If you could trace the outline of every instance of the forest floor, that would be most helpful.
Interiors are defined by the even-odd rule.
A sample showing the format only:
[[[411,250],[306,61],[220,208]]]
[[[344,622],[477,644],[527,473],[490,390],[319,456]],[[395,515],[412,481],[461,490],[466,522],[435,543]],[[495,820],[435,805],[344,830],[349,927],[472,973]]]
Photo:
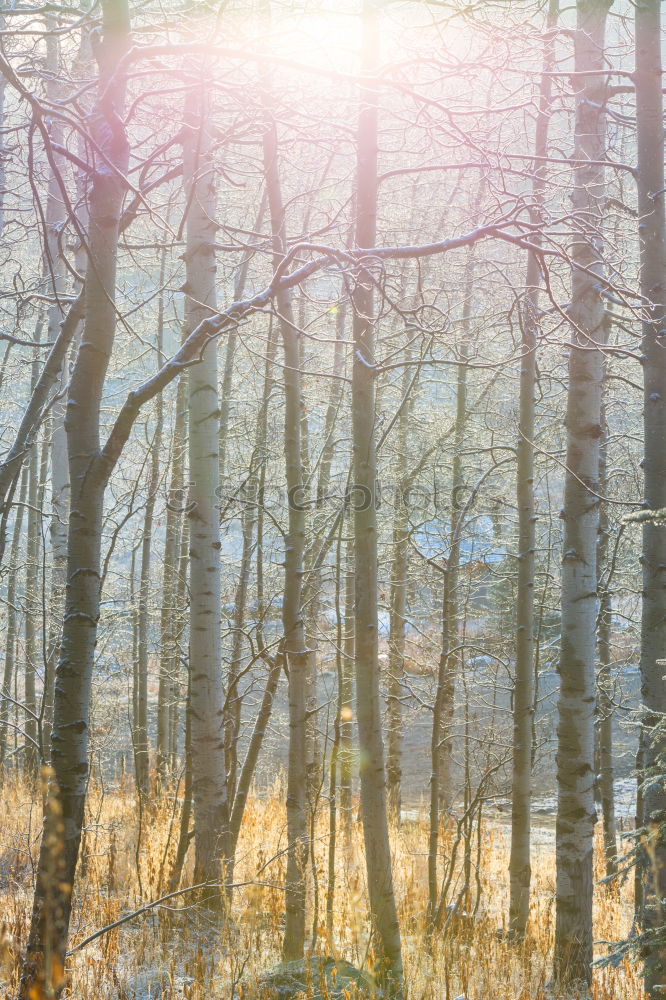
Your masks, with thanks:
[[[124,924],[81,949],[70,959],[70,997],[123,1000],[190,998],[196,1000],[251,996],[258,976],[280,960],[285,867],[286,823],[283,791],[277,782],[273,793],[249,800],[237,857],[235,881],[250,883],[234,891],[231,919],[224,921],[185,895]],[[440,934],[429,952],[425,939],[427,821],[418,815],[393,832],[396,886],[403,936],[405,975],[410,1000],[453,1000],[462,994],[472,1000],[554,1000],[550,983],[550,957],[554,927],[554,850],[551,836],[535,836],[530,934],[521,946],[511,945],[503,934],[508,906],[508,827],[490,818],[482,828],[478,885],[474,875],[473,907],[480,886],[477,914]],[[72,948],[96,930],[165,893],[177,841],[179,808],[172,795],[163,795],[159,806],[139,808],[130,782],[124,787],[91,786],[83,848],[84,862],[76,892],[71,941]],[[11,997],[16,981],[19,954],[27,932],[41,821],[41,806],[25,783],[8,780],[0,792],[0,996]],[[328,833],[328,811],[323,807],[315,833],[317,920],[311,911],[308,926],[317,925],[317,950],[368,967],[370,963],[361,826],[354,824],[351,848],[345,853],[339,836],[333,943],[327,939],[325,910]],[[597,884],[595,902],[595,935],[598,958],[608,953],[608,944],[628,937],[632,921],[632,878],[611,889]],[[596,968],[591,1000],[643,1000],[639,967],[626,959],[614,966]],[[454,830],[443,833],[443,855],[450,855]],[[600,849],[595,861],[598,880],[604,876]],[[186,866],[182,886],[191,885],[191,868]]]

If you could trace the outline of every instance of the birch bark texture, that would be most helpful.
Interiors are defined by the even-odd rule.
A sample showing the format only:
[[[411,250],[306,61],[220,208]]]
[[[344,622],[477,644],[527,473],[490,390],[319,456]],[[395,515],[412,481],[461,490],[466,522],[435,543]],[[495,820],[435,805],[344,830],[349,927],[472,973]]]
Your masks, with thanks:
[[[642,342],[644,381],[644,500],[647,512],[666,509],[666,221],[664,199],[664,153],[661,3],[657,0],[639,0],[635,5],[636,51],[635,83],[637,119],[640,286],[643,307]],[[666,894],[666,789],[664,779],[666,767],[666,740],[664,718],[666,711],[666,691],[664,657],[666,653],[666,525],[648,518],[643,525],[641,658],[640,663],[643,711],[641,741],[643,756],[641,777],[645,779],[642,790],[643,821],[648,833],[647,848],[642,859],[642,928],[649,936],[644,949],[645,988],[653,998],[666,996],[666,940],[663,929]]]
[[[65,420],[69,365],[65,357],[60,376],[60,399],[53,405],[50,448],[51,458],[51,501],[52,507],[49,534],[52,562],[50,596],[50,616],[48,645],[44,659],[45,669],[42,719],[42,752],[47,761],[50,756],[51,727],[53,712],[53,695],[55,668],[58,657],[65,593],[67,562],[67,529],[70,501],[70,488]],[[66,288],[65,263],[62,244],[63,226],[66,216],[64,201],[60,187],[61,181],[52,170],[49,179],[47,202],[47,233],[46,248],[51,291],[55,301],[49,306],[47,340],[52,343],[56,340],[65,312],[61,298]],[[55,32],[46,39],[47,63],[51,77],[46,87],[50,100],[63,99],[63,89],[57,80],[60,69],[60,44],[58,36]],[[50,140],[62,144],[63,134],[62,123],[55,117],[50,125]],[[48,18],[50,28],[58,27],[55,18]]]
[[[219,483],[219,414],[217,340],[211,338],[202,350],[200,361],[189,371],[189,448],[190,632],[192,783],[195,830],[195,882],[209,881],[220,884],[223,872],[222,861],[228,857],[229,806],[224,749],[223,688],[221,622],[221,541],[217,490]],[[207,83],[204,72],[186,99],[183,152],[186,202],[186,336],[216,310],[215,214],[216,210],[215,172],[211,153],[212,131]]]
[[[91,688],[100,606],[100,556],[104,494],[109,472],[100,454],[100,415],[105,378],[113,347],[116,318],[115,296],[118,231],[129,151],[121,116],[125,88],[122,76],[114,76],[117,64],[129,45],[129,13],[126,0],[103,0],[103,35],[96,54],[99,67],[99,95],[88,122],[99,153],[93,156],[89,206],[88,261],[85,285],[85,323],[70,385],[66,419],[71,490],[71,506],[68,534],[66,601],[59,660],[56,673],[52,738],[52,774],[41,842],[33,909],[20,992],[22,998],[61,990],[73,889],[79,853],[88,776],[88,740]]]
[[[534,661],[534,608],[536,529],[536,512],[534,490],[535,391],[537,376],[538,323],[540,267],[537,255],[530,252],[527,263],[525,296],[521,313],[522,338],[520,367],[516,486],[516,501],[518,513],[518,554],[516,620],[516,661],[513,700],[511,847],[509,869],[510,884],[509,929],[514,938],[522,938],[526,930],[529,914],[531,871],[530,853],[533,740],[535,705]],[[557,20],[559,0],[550,0],[548,11],[534,145],[535,154],[532,219],[538,223],[542,215],[545,191],[544,161],[547,155],[552,84],[550,75],[554,60],[554,41],[552,32]]]
[[[597,562],[599,605],[597,632],[598,666],[597,677],[597,715],[596,728],[597,794],[602,808],[604,851],[607,878],[617,874],[617,854],[614,785],[613,720],[615,710],[612,688],[612,596],[610,588],[610,572],[608,552],[610,531],[608,504],[601,501],[597,552]],[[599,493],[606,497],[608,486],[607,465],[608,431],[604,407],[602,414],[603,436],[600,451]]]
[[[557,742],[558,807],[556,825],[556,923],[554,957],[554,974],[562,983],[590,982],[593,951],[592,920],[595,753],[594,748],[596,625],[598,607],[596,554],[599,525],[599,472],[604,364],[603,345],[606,338],[605,310],[601,293],[604,270],[601,227],[605,193],[605,112],[606,84],[604,50],[606,18],[613,0],[578,0],[573,51],[578,84],[575,118],[573,211],[574,229],[570,253],[572,261],[571,336],[566,423],[566,466],[562,517],[564,522],[561,587],[561,634]]]
[[[179,600],[179,574],[180,550],[183,539],[184,473],[186,442],[186,403],[187,381],[183,379],[178,382],[175,404],[175,411],[171,453],[171,474],[167,501],[163,566],[163,582],[160,621],[160,659],[158,693],[156,748],[156,765],[158,780],[163,783],[167,777],[170,764],[170,722],[176,703],[180,653],[180,640],[184,625],[181,604]]]

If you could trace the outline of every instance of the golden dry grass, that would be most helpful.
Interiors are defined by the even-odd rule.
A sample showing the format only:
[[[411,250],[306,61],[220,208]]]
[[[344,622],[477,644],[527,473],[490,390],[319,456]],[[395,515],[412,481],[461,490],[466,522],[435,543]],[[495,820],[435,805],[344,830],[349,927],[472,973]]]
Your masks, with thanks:
[[[224,922],[200,906],[188,905],[186,896],[103,936],[76,955],[69,964],[71,997],[104,1000],[151,996],[147,984],[167,978],[163,998],[231,998],[241,980],[241,995],[247,996],[257,975],[280,959],[285,834],[284,791],[278,781],[270,794],[250,798],[238,853],[235,881],[251,881],[270,858],[257,883],[235,891],[232,919]],[[508,828],[490,820],[484,826],[481,855],[481,900],[477,919],[465,921],[428,953],[424,932],[427,833],[425,819],[417,818],[394,831],[395,875],[403,933],[406,983],[410,1000],[451,1000],[463,993],[472,1000],[550,1000],[550,954],[554,924],[554,863],[552,831],[537,830],[530,934],[520,948],[509,943],[497,932],[505,926],[508,901]],[[144,815],[137,863],[139,812],[130,782],[110,790],[97,783],[90,788],[86,831],[72,927],[72,943],[165,892],[177,834],[178,813],[171,794]],[[27,930],[42,810],[25,783],[13,779],[0,788],[0,915],[4,942],[0,949],[0,992],[10,997],[16,982],[17,958]],[[359,964],[370,962],[361,827],[355,825],[351,856],[338,858],[334,942],[326,940],[325,923],[327,816],[324,809],[317,827],[317,881],[319,892],[318,950]],[[630,931],[632,908],[630,881],[616,888],[597,887],[595,906],[595,937],[601,941],[621,940]],[[640,969],[626,960],[619,967],[596,970],[591,1000],[642,1000]],[[598,876],[603,875],[598,851]],[[192,876],[187,867],[183,884]]]

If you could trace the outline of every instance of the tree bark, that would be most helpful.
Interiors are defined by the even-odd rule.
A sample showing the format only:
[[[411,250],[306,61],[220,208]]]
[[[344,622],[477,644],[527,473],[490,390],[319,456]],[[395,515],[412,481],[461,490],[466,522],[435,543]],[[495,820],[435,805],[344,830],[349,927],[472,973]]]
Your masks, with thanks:
[[[613,744],[613,723],[614,711],[611,694],[612,679],[611,675],[612,657],[611,648],[612,600],[607,566],[609,534],[608,504],[601,501],[600,512],[597,557],[599,608],[597,634],[598,664],[597,683],[597,708],[596,741],[598,767],[597,778],[598,789],[602,809],[605,864],[607,878],[617,874],[617,842],[615,812]],[[603,436],[600,451],[600,469],[599,474],[600,494],[605,497],[608,487],[607,464],[608,429],[605,417],[605,409],[602,405],[602,420]]]
[[[53,406],[50,448],[51,452],[51,514],[49,536],[52,563],[49,607],[50,617],[47,649],[44,659],[44,687],[42,717],[42,749],[45,759],[49,760],[52,727],[55,669],[58,661],[62,621],[64,610],[67,567],[67,530],[70,502],[69,470],[65,424],[66,400],[69,377],[68,357],[64,357],[60,374],[59,398]],[[49,306],[47,340],[54,343],[57,338],[59,329],[65,317],[64,304],[60,300],[66,289],[65,261],[62,244],[63,226],[66,216],[65,207],[59,181],[52,170],[49,179],[46,217],[47,221],[46,250],[51,293],[56,300]],[[47,89],[50,100],[55,101],[62,98],[62,87],[57,81],[61,71],[59,36],[54,32],[46,37],[48,78]],[[54,116],[49,131],[51,141],[62,145],[63,131],[61,120]],[[79,206],[78,225],[87,224],[87,212]],[[50,28],[58,27],[56,19],[47,16],[47,23]],[[86,205],[85,191],[81,190],[78,205]]]
[[[67,590],[61,649],[56,676],[52,744],[52,775],[41,845],[31,924],[20,990],[21,998],[61,990],[75,874],[78,860],[88,775],[88,735],[91,687],[100,603],[100,555],[104,490],[108,473],[99,451],[100,413],[105,377],[112,350],[115,330],[115,288],[118,229],[129,149],[120,117],[125,89],[122,77],[110,79],[129,42],[129,15],[125,0],[105,0],[103,7],[103,36],[96,52],[100,71],[99,96],[89,123],[97,146],[105,154],[94,159],[90,196],[89,261],[85,285],[86,321],[71,381],[66,420],[72,500],[68,537]]]
[[[41,608],[40,578],[41,560],[41,513],[39,507],[39,480],[40,468],[37,437],[31,448],[27,465],[28,471],[26,565],[25,593],[24,597],[25,615],[24,674],[25,740],[24,763],[29,782],[37,777],[41,754],[39,734],[36,684],[37,666],[41,651],[38,641],[39,627],[38,621]],[[35,358],[33,362],[33,390],[37,376],[38,362]],[[37,325],[37,343],[42,324],[41,320]]]
[[[576,225],[570,253],[573,265],[570,315],[573,341],[569,356],[569,381],[566,422],[567,442],[563,519],[564,527],[561,587],[561,637],[558,715],[556,857],[557,870],[554,972],[561,983],[590,982],[593,951],[592,925],[594,797],[595,634],[598,603],[596,553],[599,518],[599,458],[604,359],[599,347],[606,339],[604,303],[601,294],[603,264],[600,226],[604,212],[605,170],[599,164],[605,159],[605,78],[604,39],[609,0],[578,0],[574,47],[579,86],[576,96],[575,155],[573,202]]]
[[[238,765],[238,744],[240,733],[242,700],[237,683],[241,674],[245,634],[244,630],[251,573],[254,533],[258,521],[257,492],[259,477],[267,458],[267,427],[270,398],[274,385],[273,369],[277,347],[273,324],[270,322],[264,370],[263,394],[257,413],[253,451],[250,458],[248,475],[242,487],[241,501],[244,505],[241,514],[242,551],[236,589],[231,653],[226,682],[225,713],[225,761],[230,802],[235,800]],[[236,335],[234,329],[230,334],[227,346],[222,387],[220,443],[220,482],[224,484],[230,401]],[[234,298],[238,299],[243,296],[250,256],[248,253],[242,262],[234,284]],[[259,230],[265,213],[267,197],[264,191],[259,207],[254,229]]]
[[[160,659],[158,693],[156,763],[158,779],[162,784],[166,780],[170,764],[170,725],[180,658],[181,605],[179,599],[180,553],[183,529],[184,489],[184,468],[186,445],[186,405],[187,381],[183,379],[179,381],[176,395],[174,425],[172,439],[171,474],[166,513],[163,582],[160,623]]]
[[[332,378],[324,421],[316,489],[316,503],[312,506],[313,513],[309,523],[311,542],[307,548],[304,559],[306,570],[303,591],[303,606],[306,610],[305,634],[308,653],[308,666],[306,682],[306,766],[308,774],[308,802],[311,809],[315,807],[321,784],[321,749],[318,730],[317,667],[324,560],[322,556],[320,525],[323,521],[317,516],[325,503],[329,492],[332,466],[336,448],[335,433],[343,393],[344,343],[347,310],[346,300],[339,305],[336,320],[336,336],[332,369]],[[302,434],[307,430],[307,415],[302,413],[301,422]]]
[[[387,751],[387,788],[389,817],[396,823],[400,823],[401,805],[401,771],[403,730],[402,705],[405,647],[405,639],[409,554],[409,537],[408,494],[411,484],[406,467],[410,400],[405,398],[398,418],[397,451],[397,475],[398,491],[396,496],[392,538],[393,559],[391,567],[388,654],[387,715],[388,744]],[[403,397],[411,389],[412,375],[410,368],[406,365],[403,375]]]
[[[284,663],[282,653],[272,657],[267,655],[263,657],[269,668],[261,703],[256,718],[245,759],[241,768],[234,796],[231,817],[231,846],[229,864],[229,881],[233,881],[233,869],[235,862],[235,854],[245,808],[257,762],[271,715],[274,701]],[[264,528],[264,505],[266,470],[266,463],[262,461],[257,479],[256,502],[256,585],[257,619],[256,639],[259,649],[266,649],[262,623],[265,611],[264,594],[264,569],[263,550]],[[270,376],[274,340],[271,332],[265,372],[264,397],[267,415],[273,380]],[[257,440],[265,439],[265,432],[257,433]]]
[[[377,972],[380,985],[390,994],[402,993],[402,968],[401,939],[394,894],[387,811],[381,704],[379,693],[376,477],[377,467],[375,430],[374,311],[373,277],[361,261],[352,297],[353,315],[352,421],[355,594],[355,669],[360,767],[360,795],[371,919],[376,937]],[[361,87],[357,139],[356,205],[356,244],[358,248],[373,247],[376,235],[377,189],[377,128],[378,114],[376,90],[369,81]],[[379,29],[376,0],[363,0],[363,73],[370,75],[378,65]]]
[[[7,613],[5,631],[5,646],[2,690],[0,692],[0,776],[4,768],[9,744],[9,732],[10,698],[16,670],[16,646],[18,631],[18,617],[17,606],[20,544],[27,491],[28,476],[27,465],[22,470],[20,489],[13,530],[11,547],[6,599]]]
[[[150,762],[148,728],[148,682],[151,570],[153,552],[153,531],[156,497],[159,482],[163,427],[163,397],[160,393],[156,399],[155,428],[149,447],[147,494],[141,543],[141,558],[137,610],[137,626],[136,713],[134,731],[135,775],[137,788],[140,794],[147,795],[150,790]],[[163,328],[164,318],[163,297],[161,294],[158,308],[157,341],[156,349],[159,369],[162,359]],[[163,255],[159,282],[162,287],[164,275],[164,259]]]
[[[178,843],[174,860],[169,879],[169,892],[173,892],[179,887],[186,856],[191,837],[190,828],[192,809],[192,753],[190,701],[191,691],[191,676],[188,668],[188,679],[186,695],[185,716],[184,751],[184,780],[183,803],[180,819]]]
[[[222,882],[222,860],[228,857],[229,805],[224,752],[221,622],[221,545],[217,488],[219,484],[219,415],[217,343],[211,339],[202,351],[201,360],[189,372],[190,576],[190,635],[192,774],[195,832],[195,882]],[[204,80],[188,98],[184,152],[184,179],[187,198],[186,271],[186,334],[191,333],[202,320],[216,311],[215,215],[216,197],[214,169],[210,152],[212,139],[206,84]]]
[[[460,344],[456,386],[456,407],[451,477],[450,526],[449,549],[443,576],[442,617],[442,643],[439,660],[430,744],[431,758],[428,855],[428,898],[429,932],[434,933],[438,905],[438,865],[440,816],[442,807],[449,808],[453,799],[453,728],[457,663],[459,656],[457,649],[459,628],[458,599],[461,536],[463,525],[463,453],[468,413],[468,387],[469,327],[471,315],[473,261],[471,249],[466,268],[462,322],[462,340]]]
[[[260,479],[267,459],[268,420],[271,396],[275,385],[273,369],[278,345],[272,322],[268,334],[264,372],[263,392],[256,419],[254,446],[250,460],[248,476],[243,488],[242,499],[244,505],[241,517],[242,550],[237,585],[235,594],[234,627],[227,679],[227,690],[225,702],[225,753],[230,799],[235,801],[238,767],[238,747],[241,719],[241,698],[237,683],[241,674],[245,634],[244,627],[247,611],[247,603],[250,584],[255,530],[259,525],[259,513],[258,492]]]
[[[516,484],[516,501],[518,512],[518,559],[516,613],[516,660],[513,699],[511,850],[509,868],[510,883],[509,928],[511,935],[519,939],[524,936],[529,918],[531,871],[530,855],[533,734],[535,710],[534,657],[534,602],[536,535],[536,511],[534,493],[535,392],[537,376],[537,363],[540,269],[537,254],[528,255],[525,298],[521,314],[522,330]],[[559,0],[550,0],[548,12],[534,147],[535,152],[532,219],[537,223],[542,215],[545,184],[544,159],[547,155],[552,84],[550,75],[554,59],[554,41],[552,33],[557,21]]]
[[[636,51],[635,85],[637,116],[639,241],[640,251],[640,288],[643,301],[642,344],[644,379],[644,494],[646,511],[666,508],[666,369],[664,328],[666,324],[666,220],[664,202],[664,148],[661,37],[661,5],[659,0],[643,0],[635,5]],[[662,524],[647,520],[643,523],[641,656],[642,740],[643,814],[649,848],[641,855],[643,889],[642,930],[650,935],[662,929],[644,948],[645,989],[654,998],[666,996],[666,938],[663,932],[666,891],[666,787],[663,779],[666,757],[666,729],[663,722],[666,711],[665,655],[666,645],[666,533]]]
[[[302,608],[302,596],[306,518],[303,497],[304,480],[302,464],[301,417],[301,365],[298,330],[295,326],[290,293],[281,290],[276,297],[283,346],[285,407],[284,443],[288,508],[288,529],[285,542],[283,609],[284,653],[288,669],[289,729],[287,792],[287,827],[288,845],[285,893],[285,929],[283,943],[283,959],[292,960],[303,957],[305,935],[306,871],[308,852],[308,832],[306,806],[307,771],[306,764],[306,675],[308,663]],[[286,250],[285,218],[280,184],[276,127],[271,115],[267,113],[263,139],[263,155],[271,224],[274,267],[278,266]]]

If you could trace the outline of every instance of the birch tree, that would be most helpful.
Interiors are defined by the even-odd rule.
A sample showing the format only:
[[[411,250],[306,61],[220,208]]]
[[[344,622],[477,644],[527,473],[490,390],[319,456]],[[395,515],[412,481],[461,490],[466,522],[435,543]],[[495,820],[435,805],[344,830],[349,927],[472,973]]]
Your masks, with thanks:
[[[222,860],[228,857],[229,806],[224,751],[224,705],[222,679],[220,527],[216,498],[219,481],[219,417],[217,343],[211,338],[203,347],[200,362],[189,372],[189,466],[190,488],[188,516],[190,527],[190,635],[192,775],[195,833],[195,881],[222,882]],[[216,312],[215,214],[216,210],[215,170],[212,159],[212,126],[205,73],[205,69],[188,97],[183,148],[186,201],[186,334],[190,334],[201,322]]]
[[[51,763],[54,772],[42,836],[32,918],[21,984],[21,997],[28,1000],[36,994],[61,988],[82,827],[88,774],[88,753],[90,696],[100,604],[100,556],[104,494],[108,472],[100,454],[100,414],[105,377],[112,352],[116,322],[115,297],[118,230],[129,154],[128,143],[121,117],[125,89],[123,77],[114,75],[118,63],[129,44],[129,15],[126,0],[103,0],[103,34],[96,53],[99,69],[99,90],[90,125],[98,152],[92,164],[88,242],[89,256],[85,288],[86,319],[70,385],[66,421],[71,491],[71,511],[68,530],[66,606],[55,686]]]
[[[570,312],[572,342],[569,351],[566,433],[567,438],[563,517],[564,525],[561,579],[561,633],[557,744],[558,805],[556,827],[556,922],[554,960],[555,975],[563,982],[590,982],[593,950],[592,924],[594,801],[594,741],[597,586],[596,548],[599,525],[599,456],[602,433],[602,399],[606,321],[602,293],[604,273],[601,225],[603,218],[605,190],[605,101],[606,87],[604,42],[609,0],[578,0],[573,62],[577,73],[573,182],[572,290]]]
[[[666,320],[666,220],[664,202],[664,147],[661,40],[662,36],[661,3],[657,0],[641,0],[635,6],[636,54],[635,82],[637,123],[640,286],[643,313],[642,340],[644,383],[644,505],[647,512],[666,509],[666,362],[664,332]],[[641,857],[643,887],[642,927],[647,936],[644,947],[646,991],[655,998],[666,994],[666,945],[664,938],[666,887],[666,835],[663,828],[666,815],[666,788],[664,783],[666,690],[664,659],[666,644],[666,532],[662,523],[648,518],[643,524],[641,653],[640,664],[643,711],[641,740],[643,756],[639,779],[644,781],[642,792],[643,823],[647,830],[648,843]]]
[[[355,671],[360,768],[360,795],[371,915],[377,939],[378,970],[380,981],[390,993],[400,993],[402,989],[401,940],[394,895],[387,813],[386,784],[379,689],[377,548],[375,402],[374,280],[367,263],[361,262],[352,296],[353,316],[352,331],[354,350],[352,374],[352,401],[355,604]],[[378,113],[376,88],[369,82],[360,89],[360,107],[357,132],[356,211],[355,245],[360,248],[372,248],[376,239],[377,187],[377,145]],[[369,75],[377,68],[379,50],[379,31],[376,0],[363,0],[363,71]]]
[[[536,511],[534,489],[535,396],[537,373],[538,323],[540,266],[537,254],[533,253],[527,258],[526,291],[521,317],[522,330],[516,484],[516,499],[518,511],[518,556],[516,622],[516,660],[513,699],[512,823],[511,832],[509,925],[511,934],[519,938],[525,934],[529,913],[531,872],[530,849],[533,734],[535,707],[534,662],[534,600],[536,549]],[[558,0],[550,0],[546,27],[548,34],[545,43],[534,144],[535,153],[532,218],[538,222],[541,217],[545,192],[544,162],[548,151],[548,130],[552,84],[551,77],[554,55],[553,29],[557,20]]]
[[[290,292],[279,292],[276,299],[284,356],[284,387],[285,397],[284,440],[285,468],[288,503],[288,528],[285,539],[283,611],[284,654],[288,668],[289,688],[289,739],[287,785],[288,850],[285,895],[286,914],[282,953],[286,961],[303,957],[305,938],[306,873],[308,837],[306,802],[307,783],[306,750],[306,676],[308,662],[302,606],[306,516],[302,493],[304,488],[301,409],[301,358],[298,331],[294,318]],[[263,140],[264,165],[271,225],[274,266],[278,266],[286,250],[285,218],[279,174],[276,125],[265,101],[267,116]]]

